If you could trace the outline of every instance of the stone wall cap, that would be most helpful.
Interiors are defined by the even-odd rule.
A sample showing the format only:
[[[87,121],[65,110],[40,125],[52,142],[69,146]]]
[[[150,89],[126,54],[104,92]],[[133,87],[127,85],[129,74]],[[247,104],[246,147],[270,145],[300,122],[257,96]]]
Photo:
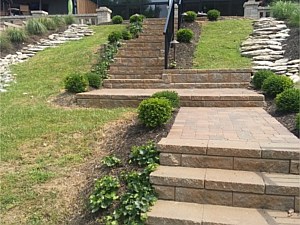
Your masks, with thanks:
[[[96,12],[107,12],[112,13],[112,10],[108,9],[110,8],[105,7],[101,7],[97,9],[96,8]]]
[[[48,15],[48,12],[41,10],[33,10],[32,12],[31,10],[31,14],[41,14]]]

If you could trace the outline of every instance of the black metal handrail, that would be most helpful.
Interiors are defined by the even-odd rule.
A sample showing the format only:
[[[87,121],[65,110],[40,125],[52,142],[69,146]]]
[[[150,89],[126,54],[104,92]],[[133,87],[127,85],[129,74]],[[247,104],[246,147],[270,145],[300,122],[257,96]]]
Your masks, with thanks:
[[[166,24],[165,25],[163,34],[165,35],[165,69],[169,68],[168,67],[168,59],[169,51],[171,44],[171,42],[174,36],[174,4],[175,6],[174,1],[175,0],[171,0],[169,6],[168,15],[166,20]]]
[[[183,0],[179,0],[178,5],[178,29],[180,29],[182,21],[182,20],[183,14],[182,16],[184,8],[183,5]]]

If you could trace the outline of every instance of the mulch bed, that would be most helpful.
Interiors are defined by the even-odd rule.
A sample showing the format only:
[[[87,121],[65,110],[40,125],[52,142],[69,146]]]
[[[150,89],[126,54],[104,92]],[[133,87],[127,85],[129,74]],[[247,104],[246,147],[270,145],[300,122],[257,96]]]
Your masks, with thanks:
[[[136,116],[133,116],[131,120],[128,120],[108,129],[103,132],[105,136],[104,141],[99,148],[107,151],[108,155],[114,154],[122,160],[122,166],[112,169],[100,164],[100,159],[98,159],[98,163],[93,164],[89,166],[87,171],[90,175],[88,184],[79,197],[83,203],[82,205],[88,205],[88,199],[93,189],[95,179],[107,175],[119,176],[121,172],[137,171],[142,169],[128,163],[131,149],[132,146],[138,146],[143,145],[152,140],[157,144],[162,138],[167,136],[174,122],[176,116],[178,112],[175,111],[171,120],[165,125],[153,130],[146,128],[141,124],[139,122]],[[117,205],[117,203],[104,212],[95,213],[91,213],[88,207],[83,207],[82,211],[77,213],[73,218],[71,218],[68,224],[75,225],[88,225],[101,224],[96,220],[104,216],[113,212]],[[119,195],[120,197],[125,190],[125,187],[121,187]]]
[[[287,58],[292,59],[290,60],[299,59],[300,57],[300,45],[299,47],[300,41],[300,28],[294,27],[289,27],[290,31],[289,33],[290,35],[284,43],[285,44],[284,49],[285,50],[284,57]]]

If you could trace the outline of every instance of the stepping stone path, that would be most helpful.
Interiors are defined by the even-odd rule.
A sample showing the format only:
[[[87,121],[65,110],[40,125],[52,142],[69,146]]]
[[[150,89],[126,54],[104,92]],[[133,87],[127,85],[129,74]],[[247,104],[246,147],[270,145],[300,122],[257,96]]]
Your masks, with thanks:
[[[299,73],[300,65],[300,59],[290,60],[284,57],[284,52],[283,48],[284,44],[289,36],[289,30],[283,21],[278,21],[273,18],[262,18],[254,22],[254,29],[252,34],[247,40],[242,43],[241,51],[243,56],[251,57],[254,71],[265,69],[270,70],[279,75],[285,74],[291,78],[295,83],[300,81]]]
[[[7,92],[6,88],[11,85],[8,83],[15,82],[16,74],[12,74],[9,68],[11,65],[24,62],[35,55],[38,52],[42,51],[47,48],[55,47],[68,41],[74,41],[82,39],[85,36],[90,36],[95,33],[90,29],[89,29],[87,25],[83,24],[77,25],[79,24],[73,24],[68,27],[68,29],[61,33],[53,34],[49,35],[47,39],[41,39],[35,44],[31,44],[23,48],[19,51],[14,54],[10,54],[0,59],[0,92]]]
[[[179,93],[182,106],[167,137],[162,139],[157,145],[160,152],[160,165],[157,170],[150,175],[151,181],[160,198],[148,214],[147,225],[206,225],[211,224],[234,225],[254,225],[300,224],[299,209],[299,193],[300,189],[299,178],[299,172],[300,144],[299,139],[292,134],[275,119],[263,110],[264,96],[248,89],[251,75],[251,70],[189,70],[183,69],[163,70],[162,55],[162,32],[164,21],[155,19],[147,19],[144,23],[144,32],[140,38],[126,42],[118,53],[115,61],[110,68],[110,78],[104,82],[104,89],[77,94],[77,103],[82,106],[89,107],[111,107],[130,106],[135,107],[144,99],[161,90],[174,90]],[[265,35],[270,35],[271,30],[267,29],[260,31]],[[283,29],[285,25],[278,23],[278,28]],[[271,38],[269,45],[276,45]],[[280,48],[273,47],[274,51],[279,52]],[[271,54],[275,58],[281,54]],[[151,31],[158,35],[150,36]]]

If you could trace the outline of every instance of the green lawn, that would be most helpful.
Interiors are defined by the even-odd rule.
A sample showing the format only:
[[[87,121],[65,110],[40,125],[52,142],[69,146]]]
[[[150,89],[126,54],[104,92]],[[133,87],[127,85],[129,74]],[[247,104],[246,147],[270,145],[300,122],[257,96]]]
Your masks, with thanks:
[[[17,74],[17,81],[7,93],[1,94],[0,99],[1,119],[0,138],[0,175],[1,185],[0,198],[1,214],[0,221],[4,224],[63,224],[59,221],[61,209],[55,208],[46,213],[45,205],[51,206],[56,197],[56,193],[37,192],[37,186],[66,175],[69,168],[81,164],[96,151],[91,147],[99,138],[93,133],[100,130],[105,123],[122,117],[129,109],[119,108],[110,110],[106,109],[87,109],[81,108],[71,109],[52,106],[54,105],[49,101],[63,91],[64,87],[63,80],[68,74],[76,72],[88,72],[96,56],[96,50],[102,44],[106,42],[108,34],[112,31],[122,29],[122,24],[112,26],[102,26],[94,27],[95,35],[76,42],[69,42],[57,48],[49,49],[39,53],[27,62],[13,66],[12,71]]]
[[[196,51],[194,55],[193,67],[201,69],[223,69],[227,68],[229,69],[242,68],[251,68],[251,59],[243,57],[240,54],[239,48],[242,41],[246,39],[251,34],[252,30],[251,20],[243,19],[233,19],[231,20],[223,20],[215,22],[211,22],[203,23],[201,30],[200,40],[197,47]]]

